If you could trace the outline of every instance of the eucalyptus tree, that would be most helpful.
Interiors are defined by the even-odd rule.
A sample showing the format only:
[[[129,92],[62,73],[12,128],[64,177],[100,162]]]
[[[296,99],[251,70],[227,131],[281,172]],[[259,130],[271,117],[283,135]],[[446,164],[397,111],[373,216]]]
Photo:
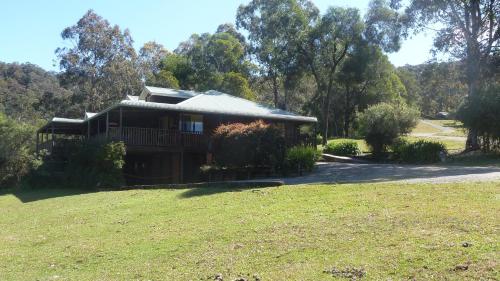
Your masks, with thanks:
[[[136,65],[137,56],[132,44],[133,40],[128,30],[122,31],[119,26],[111,24],[93,11],[89,10],[75,25],[65,28],[60,36],[73,46],[57,48],[56,52],[62,72],[60,76],[61,83],[66,87],[74,90],[76,102],[81,102],[86,109],[92,111],[97,111],[128,94],[137,94],[140,88],[139,74]]]
[[[364,25],[357,9],[351,8],[330,7],[324,15],[315,22],[313,26],[309,27],[307,33],[303,38],[300,48],[300,52],[315,80],[317,89],[314,101],[321,103],[321,108],[323,144],[327,142],[329,130],[329,122],[332,98],[336,87],[335,82],[336,76],[340,66],[346,58],[353,47],[357,43],[362,39],[362,33],[364,29]]]
[[[296,78],[304,68],[300,59],[299,48],[304,33],[308,28],[317,18],[319,14],[319,10],[315,7],[313,3],[307,0],[254,0],[246,5],[241,5],[238,9],[236,22],[238,28],[242,28],[248,31],[248,38],[249,52],[258,63],[261,68],[262,75],[266,80],[270,82],[273,93],[274,105],[286,109],[288,105],[289,95],[294,85]],[[284,99],[282,103],[279,99],[281,84],[283,82],[284,90]]]
[[[149,41],[144,44],[139,51],[138,62],[141,78],[144,82],[145,81],[160,72],[160,64],[163,59],[170,53],[163,45],[158,43],[154,41]]]
[[[364,111],[368,106],[382,102],[405,102],[407,98],[406,90],[404,85],[397,74],[396,70],[378,45],[369,44],[367,41],[363,40],[355,45],[342,65],[337,77],[338,84],[342,87],[339,91],[340,96],[339,101],[342,105],[338,111],[342,112],[343,128],[345,137],[349,137],[349,131],[358,111]]]
[[[496,0],[410,0],[404,7],[405,24],[407,28],[417,31],[428,29],[436,29],[436,36],[434,40],[434,51],[447,53],[453,58],[465,62],[465,72],[469,100],[473,97],[479,89],[484,66],[490,64],[491,60],[500,52],[500,2]],[[472,128],[469,132],[466,149],[475,149],[479,148],[476,129]],[[402,9],[402,0],[391,0],[391,6],[395,9]]]

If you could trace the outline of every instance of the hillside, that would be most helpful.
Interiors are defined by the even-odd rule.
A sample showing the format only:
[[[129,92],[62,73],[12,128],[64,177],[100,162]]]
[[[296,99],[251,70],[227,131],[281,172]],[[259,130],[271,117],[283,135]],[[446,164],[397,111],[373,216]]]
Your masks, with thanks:
[[[500,210],[498,202],[500,183],[425,185],[377,184],[302,186],[287,186],[272,188],[236,190],[221,189],[139,190],[90,193],[82,193],[60,190],[26,191],[0,195],[0,204],[3,214],[0,219],[0,280],[214,280],[215,274],[221,274],[226,281],[241,277],[253,280],[255,274],[263,280],[337,280],[333,277],[364,276],[362,280],[410,279],[423,280],[499,279],[498,264],[500,251],[498,225]]]

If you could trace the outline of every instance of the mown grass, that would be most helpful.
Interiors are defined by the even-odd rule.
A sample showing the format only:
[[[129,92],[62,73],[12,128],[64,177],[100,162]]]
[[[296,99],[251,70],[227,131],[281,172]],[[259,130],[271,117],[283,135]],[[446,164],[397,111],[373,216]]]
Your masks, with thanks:
[[[432,133],[432,134],[441,132],[443,130],[441,130],[423,122],[419,121],[417,124],[417,125],[412,131],[412,133]]]
[[[371,184],[296,186],[235,190],[219,188],[176,190],[136,190],[77,194],[62,190],[27,191],[0,195],[0,280],[212,280],[218,272],[227,280],[243,277],[251,281],[256,274],[263,280],[338,280],[324,270],[359,270],[365,274],[362,280],[498,280],[500,255],[499,234],[500,208],[500,182],[439,185]]]

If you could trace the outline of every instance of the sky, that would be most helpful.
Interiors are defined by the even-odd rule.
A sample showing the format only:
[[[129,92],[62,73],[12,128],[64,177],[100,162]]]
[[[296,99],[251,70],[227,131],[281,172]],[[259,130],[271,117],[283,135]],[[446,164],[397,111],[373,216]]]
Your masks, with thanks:
[[[247,4],[250,0],[144,0],[140,1],[112,0],[60,0],[44,1],[12,0],[3,2],[0,9],[0,61],[21,63],[28,62],[38,65],[47,70],[59,71],[58,63],[54,52],[57,47],[71,46],[69,42],[62,40],[60,35],[63,29],[76,23],[84,14],[87,10],[92,9],[112,24],[117,24],[123,29],[128,27],[134,40],[134,45],[137,50],[146,42],[153,40],[164,45],[167,49],[172,50],[176,48],[180,42],[187,40],[192,33],[214,32],[219,24],[226,23],[234,23],[237,9],[240,4]],[[420,64],[432,58],[430,51],[432,44],[433,34],[422,34],[403,42],[400,52],[388,54],[390,61],[396,66]],[[357,7],[362,13],[366,12],[369,0],[312,0],[322,13],[330,6]]]

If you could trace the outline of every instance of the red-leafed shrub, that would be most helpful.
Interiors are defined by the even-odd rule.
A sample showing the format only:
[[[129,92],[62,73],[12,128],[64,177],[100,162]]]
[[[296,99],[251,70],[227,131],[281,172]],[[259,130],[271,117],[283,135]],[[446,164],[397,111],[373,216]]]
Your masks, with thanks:
[[[264,167],[279,168],[283,163],[286,149],[283,134],[279,128],[273,125],[268,124],[261,120],[247,124],[241,123],[223,124],[216,128],[212,137],[212,147],[216,164],[220,166],[231,167]]]

